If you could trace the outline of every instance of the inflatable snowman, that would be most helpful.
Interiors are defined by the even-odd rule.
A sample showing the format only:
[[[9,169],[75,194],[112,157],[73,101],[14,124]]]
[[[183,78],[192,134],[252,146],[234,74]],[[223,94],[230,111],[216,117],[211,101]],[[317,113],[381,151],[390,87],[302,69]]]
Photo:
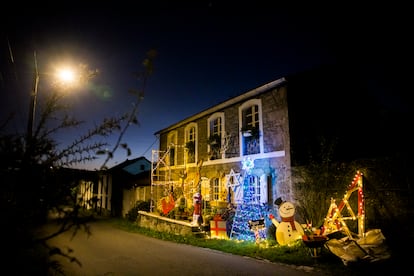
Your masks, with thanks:
[[[276,238],[277,242],[281,245],[287,245],[292,242],[302,238],[304,231],[302,227],[298,222],[294,220],[295,208],[292,202],[283,202],[281,198],[275,199],[275,204],[279,206],[279,214],[282,220],[281,222],[277,221],[272,214],[268,215],[272,222],[276,227]]]

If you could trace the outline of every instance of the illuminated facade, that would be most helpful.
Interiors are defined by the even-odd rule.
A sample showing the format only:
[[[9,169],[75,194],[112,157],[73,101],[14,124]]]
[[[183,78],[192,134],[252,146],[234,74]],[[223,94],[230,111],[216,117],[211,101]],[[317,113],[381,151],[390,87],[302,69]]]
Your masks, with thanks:
[[[247,157],[254,163],[248,175],[254,198],[262,205],[272,206],[275,198],[282,196],[288,200],[292,197],[291,193],[290,146],[286,80],[281,78],[226,101],[176,123],[155,133],[159,138],[159,150],[152,150],[152,166],[151,181],[153,205],[151,211],[157,210],[159,201],[172,193],[177,197],[185,197],[187,206],[191,206],[193,193],[200,192],[205,202],[203,208],[225,208],[228,203],[236,203],[243,201],[232,188],[237,180],[233,175],[243,175],[245,170],[242,163]]]

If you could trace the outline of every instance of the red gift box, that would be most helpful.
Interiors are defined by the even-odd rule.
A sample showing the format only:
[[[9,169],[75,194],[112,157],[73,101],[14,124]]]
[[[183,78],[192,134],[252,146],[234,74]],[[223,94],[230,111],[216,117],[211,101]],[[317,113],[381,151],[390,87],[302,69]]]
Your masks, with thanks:
[[[212,238],[218,238],[225,239],[229,237],[227,237],[226,226],[226,221],[214,218],[211,222],[210,220],[210,234]]]

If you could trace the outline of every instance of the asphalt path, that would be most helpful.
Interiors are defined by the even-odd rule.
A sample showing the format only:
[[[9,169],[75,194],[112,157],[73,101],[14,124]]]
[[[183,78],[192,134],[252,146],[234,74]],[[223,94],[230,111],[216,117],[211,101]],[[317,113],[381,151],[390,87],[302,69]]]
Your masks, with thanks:
[[[228,275],[282,275],[286,276],[315,275],[321,275],[321,272],[314,271],[312,267],[304,267],[273,263],[263,260],[229,254],[214,250],[161,240],[136,233],[132,233],[118,229],[105,220],[99,220],[90,224],[92,235],[88,237],[82,230],[73,237],[69,232],[52,239],[49,243],[65,250],[73,250],[71,254],[79,260],[81,265],[60,257],[55,259],[61,263],[66,275],[167,275],[171,276],[176,275]]]

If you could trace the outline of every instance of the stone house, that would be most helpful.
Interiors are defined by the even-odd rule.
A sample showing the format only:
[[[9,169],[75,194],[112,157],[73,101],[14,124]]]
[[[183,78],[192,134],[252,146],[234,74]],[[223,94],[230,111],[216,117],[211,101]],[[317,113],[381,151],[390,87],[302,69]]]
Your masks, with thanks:
[[[390,155],[397,151],[404,151],[395,147],[383,147],[396,139],[396,134],[407,119],[403,116],[389,124],[392,113],[385,113],[378,100],[380,95],[378,91],[371,91],[369,79],[353,74],[352,68],[337,66],[322,66],[322,67],[280,78],[234,97],[175,123],[154,133],[159,137],[159,150],[153,150],[151,175],[153,210],[159,209],[159,200],[173,191],[176,197],[183,196],[186,200],[187,206],[191,206],[194,193],[200,192],[210,207],[224,208],[228,202],[236,203],[240,198],[234,188],[246,174],[245,162],[250,162],[248,177],[257,200],[269,208],[273,208],[275,199],[281,197],[285,200],[295,201],[294,189],[297,178],[297,170],[307,163],[310,155],[314,156],[321,152],[321,137],[330,142],[337,142],[335,149],[335,162],[348,162],[359,159],[367,159]],[[401,142],[393,143],[397,146],[407,144]]]
[[[243,188],[240,182],[248,180],[252,189],[252,197],[261,205],[272,206],[275,199],[282,196],[286,200],[292,199],[292,191],[289,128],[286,81],[283,77],[225,101],[161,130],[156,133],[159,137],[159,150],[153,150],[151,178],[152,196],[153,201],[152,212],[164,208],[159,204],[172,192],[176,198],[183,198],[187,207],[191,207],[194,193],[200,192],[204,201],[204,209],[224,209],[229,202],[236,204],[242,200],[240,192]]]
[[[305,222],[304,217],[315,218],[316,224],[327,214],[332,198],[339,201],[348,187],[349,181],[358,170],[363,169],[365,186],[367,222],[372,227],[385,228],[385,221],[394,217],[378,207],[390,202],[391,187],[395,192],[392,202],[404,202],[404,207],[413,201],[403,199],[410,191],[410,176],[407,165],[412,163],[412,136],[405,127],[410,123],[412,110],[397,108],[394,101],[384,102],[384,97],[391,91],[384,91],[385,87],[372,85],[373,81],[369,76],[361,75],[352,68],[335,65],[329,65],[290,75],[265,84],[208,108],[156,132],[159,139],[159,149],[152,152],[151,184],[151,211],[162,213],[171,198],[184,204],[191,211],[194,196],[198,191],[203,197],[203,211],[215,213],[226,208],[230,201],[238,207],[247,193],[242,188],[249,188],[248,197],[268,209],[261,213],[275,212],[275,200],[280,197],[293,202],[300,208],[301,222]],[[314,161],[321,165],[321,158],[328,158],[323,171],[316,172],[312,180],[302,178],[305,166]]]

